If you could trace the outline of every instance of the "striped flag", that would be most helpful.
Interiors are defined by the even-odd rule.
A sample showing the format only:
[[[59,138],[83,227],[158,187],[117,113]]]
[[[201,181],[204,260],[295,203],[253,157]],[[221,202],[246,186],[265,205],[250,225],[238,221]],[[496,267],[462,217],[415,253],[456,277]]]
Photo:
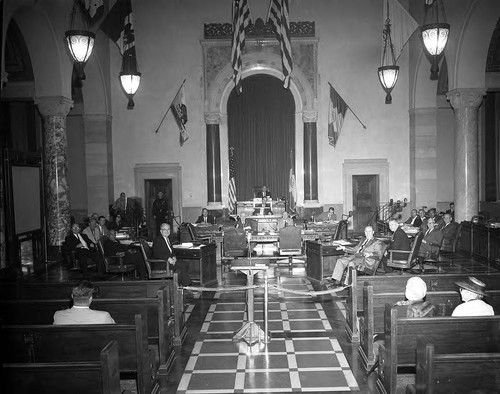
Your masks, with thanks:
[[[234,149],[233,147],[232,147],[230,148],[229,169],[229,175],[228,200],[229,212],[231,213],[233,212],[236,205],[237,200],[236,193],[235,176],[234,155],[233,153]]]
[[[233,29],[232,46],[231,61],[234,72],[234,76],[235,88],[238,95],[242,92],[241,76],[242,72],[242,51],[245,45],[245,29],[251,22],[250,12],[248,4],[248,0],[235,0],[233,8]]]
[[[295,175],[293,169],[293,167],[290,168],[289,181],[289,189],[290,197],[289,208],[293,211],[295,210],[297,198],[297,193]]]
[[[181,147],[189,137],[187,131],[186,126],[188,118],[187,117],[187,109],[185,101],[184,86],[185,86],[184,81],[182,85],[171,104],[171,109],[175,119],[179,128],[180,134],[179,136],[180,140]]]
[[[328,132],[329,144],[335,147],[340,134],[345,116],[348,106],[341,96],[337,92],[330,84],[330,96],[329,111],[328,128]]]
[[[288,0],[271,0],[271,2],[267,20],[272,26],[277,39],[280,44],[280,48],[282,61],[282,70],[284,78],[284,87],[288,89],[289,87],[290,81],[289,81],[293,66],[292,65],[292,57],[289,22],[289,4]]]
[[[135,60],[135,36],[131,0],[117,0],[100,25],[100,29],[118,46],[123,57],[125,58],[132,52]]]

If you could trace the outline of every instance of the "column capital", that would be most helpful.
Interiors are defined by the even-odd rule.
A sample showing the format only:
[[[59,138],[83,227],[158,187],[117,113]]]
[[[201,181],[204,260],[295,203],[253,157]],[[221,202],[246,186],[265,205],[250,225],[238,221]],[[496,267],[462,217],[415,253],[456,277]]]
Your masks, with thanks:
[[[204,117],[206,125],[207,124],[220,124],[221,122],[221,114],[218,112],[205,112]]]
[[[476,109],[482,103],[483,97],[486,93],[486,89],[482,88],[458,88],[450,91],[446,93],[446,97],[450,102],[454,109],[475,107]]]
[[[74,103],[73,100],[67,98],[63,96],[44,96],[40,97],[36,97],[35,102],[42,116],[65,116],[68,114]]]
[[[318,118],[318,111],[316,110],[304,110],[302,113],[303,122],[306,123],[308,123],[317,122]]]

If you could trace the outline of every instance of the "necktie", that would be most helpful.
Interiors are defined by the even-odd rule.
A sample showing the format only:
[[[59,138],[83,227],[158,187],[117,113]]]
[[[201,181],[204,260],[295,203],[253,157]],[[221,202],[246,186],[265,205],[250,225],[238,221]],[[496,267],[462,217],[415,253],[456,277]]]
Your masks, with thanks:
[[[207,217],[204,217],[204,223],[207,223]]]
[[[361,245],[360,250],[360,252],[362,252],[368,240],[366,238]]]
[[[169,249],[170,253],[172,253],[172,249],[170,245],[169,240],[168,238],[165,238],[165,243],[166,241],[167,246]]]

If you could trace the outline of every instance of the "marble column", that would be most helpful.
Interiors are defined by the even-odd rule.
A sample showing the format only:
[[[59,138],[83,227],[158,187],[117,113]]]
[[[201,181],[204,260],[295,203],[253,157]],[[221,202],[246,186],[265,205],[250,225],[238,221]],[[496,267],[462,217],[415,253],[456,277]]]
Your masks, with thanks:
[[[220,113],[205,113],[206,133],[206,146],[207,168],[207,185],[208,203],[210,204],[222,202],[221,183],[221,166],[220,143],[220,120],[221,118]]]
[[[305,202],[318,202],[318,176],[317,153],[317,123],[318,115],[317,111],[303,111],[304,133],[303,150],[304,148],[304,198]]]
[[[453,107],[455,119],[455,152],[454,185],[455,219],[458,223],[464,220],[471,220],[472,216],[477,215],[479,211],[479,177],[478,154],[478,108],[485,94],[485,89],[475,88],[458,88],[447,93],[447,97]]]
[[[49,254],[60,247],[70,228],[70,207],[68,178],[67,155],[66,117],[73,104],[73,100],[60,96],[52,97],[38,97],[35,101],[43,120],[43,132],[44,156],[43,160],[44,182],[45,214],[45,218],[47,225],[47,235]]]

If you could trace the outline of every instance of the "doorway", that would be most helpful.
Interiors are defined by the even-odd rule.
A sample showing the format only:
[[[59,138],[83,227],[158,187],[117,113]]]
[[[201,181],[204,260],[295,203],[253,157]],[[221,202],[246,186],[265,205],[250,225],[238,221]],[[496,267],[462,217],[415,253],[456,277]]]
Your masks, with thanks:
[[[159,191],[163,192],[164,197],[167,201],[169,213],[173,211],[172,184],[172,179],[144,179],[144,197],[147,222],[150,229],[149,234],[149,238],[153,238],[157,235],[156,222],[153,217],[152,210],[154,200],[157,198]],[[167,221],[173,230],[172,214],[168,214]]]
[[[371,225],[376,231],[376,213],[378,209],[380,201],[379,198],[379,175],[352,175],[352,186],[353,206],[354,210],[353,215],[353,228],[355,232],[363,232],[366,225]]]

